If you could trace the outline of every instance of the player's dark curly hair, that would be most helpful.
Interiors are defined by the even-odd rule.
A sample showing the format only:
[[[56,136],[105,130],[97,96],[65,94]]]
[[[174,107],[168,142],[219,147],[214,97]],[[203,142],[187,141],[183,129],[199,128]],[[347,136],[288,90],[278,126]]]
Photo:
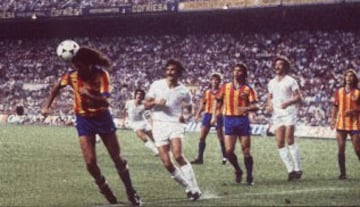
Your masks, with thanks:
[[[182,64],[178,61],[173,59],[170,59],[170,61],[169,59],[165,65],[165,70],[168,66],[172,65],[176,67],[178,75],[181,76],[182,76],[182,75],[185,70],[185,69]]]
[[[72,63],[81,62],[87,65],[96,65],[105,67],[109,67],[111,66],[111,62],[106,56],[106,55],[99,51],[95,49],[88,47],[84,47],[82,46],[75,55],[72,59]]]
[[[144,90],[140,89],[136,89],[134,93],[134,97],[136,97],[136,95],[139,91],[141,93],[142,97],[143,100],[145,98],[145,94],[146,94]]]

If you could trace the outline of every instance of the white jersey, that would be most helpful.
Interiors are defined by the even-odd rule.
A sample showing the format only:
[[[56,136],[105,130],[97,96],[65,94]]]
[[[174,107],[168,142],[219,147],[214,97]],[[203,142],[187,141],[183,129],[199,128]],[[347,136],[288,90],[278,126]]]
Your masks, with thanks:
[[[281,108],[281,104],[293,98],[293,95],[296,90],[299,90],[299,86],[296,80],[290,76],[286,75],[279,81],[277,76],[271,80],[270,81],[268,85],[268,90],[271,95],[272,93],[272,98],[273,116],[296,116],[298,112],[298,108],[297,104],[293,104],[284,109]]]
[[[137,105],[136,106],[135,101],[134,99],[132,100],[128,100],[125,105],[125,108],[127,112],[129,122],[133,122],[144,121],[144,113],[145,109],[143,104]]]
[[[179,83],[179,85],[173,88],[169,88],[168,83],[167,85],[166,79],[162,79],[156,81],[151,84],[149,91],[147,94],[148,97],[156,99],[165,99],[167,103],[163,106],[155,106],[153,109],[153,115],[152,117],[153,121],[176,122],[178,122],[180,116],[182,112],[182,106],[191,104],[191,94],[188,88],[184,84]]]

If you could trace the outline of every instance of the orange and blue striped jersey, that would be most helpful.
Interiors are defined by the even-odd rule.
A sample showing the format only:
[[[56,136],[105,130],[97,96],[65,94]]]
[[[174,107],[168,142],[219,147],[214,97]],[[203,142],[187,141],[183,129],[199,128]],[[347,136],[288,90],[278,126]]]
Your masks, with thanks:
[[[335,92],[334,97],[334,105],[338,107],[337,119],[336,124],[336,129],[341,130],[360,130],[360,119],[359,115],[351,116],[346,116],[345,113],[348,110],[357,109],[360,105],[360,90],[358,89],[354,89],[349,92],[346,92],[344,87],[341,87]]]
[[[109,97],[111,89],[109,73],[102,69],[96,68],[94,73],[90,79],[86,81],[82,80],[79,76],[77,71],[71,71],[63,75],[60,79],[60,86],[63,87],[69,85],[73,88],[74,98],[74,105],[73,107],[75,114],[86,116],[90,116],[98,114],[100,112],[107,110],[109,106],[104,106],[104,104],[99,103],[99,101],[92,99],[85,95],[80,95],[80,90],[85,89],[91,94],[95,96],[100,96]]]
[[[219,90],[217,90],[215,91],[211,89],[207,89],[204,94],[203,100],[203,104],[205,104],[204,112],[212,114],[216,103],[215,100],[216,100],[216,96]]]
[[[247,84],[243,84],[240,88],[236,89],[233,84],[234,83],[231,82],[223,84],[216,98],[223,101],[223,115],[226,116],[246,116],[249,114],[247,113],[242,113],[239,111],[239,107],[245,107],[250,106],[250,104],[256,103],[258,99],[255,90]]]

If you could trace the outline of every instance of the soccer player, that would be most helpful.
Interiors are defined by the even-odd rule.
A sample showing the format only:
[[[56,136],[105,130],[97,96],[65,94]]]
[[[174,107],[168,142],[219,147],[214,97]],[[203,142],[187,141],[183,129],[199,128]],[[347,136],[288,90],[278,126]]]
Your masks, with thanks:
[[[155,146],[150,124],[145,118],[145,109],[143,103],[143,101],[145,97],[145,91],[141,89],[135,89],[134,99],[128,100],[125,105],[124,112],[125,116],[124,121],[127,116],[128,123],[129,121],[129,126],[133,129],[139,139],[143,141],[145,146],[151,150],[157,157],[158,153],[158,149]]]
[[[74,70],[67,72],[55,83],[45,104],[42,110],[42,114],[46,117],[49,113],[51,104],[62,88],[69,85],[73,89],[74,97],[74,110],[76,117],[76,128],[78,133],[80,145],[87,169],[90,174],[94,179],[96,184],[109,203],[113,204],[117,204],[117,199],[110,188],[97,163],[95,142],[97,133],[100,136],[108,152],[125,187],[128,199],[133,205],[138,206],[141,204],[140,198],[133,187],[127,163],[127,161],[120,156],[120,147],[116,133],[116,128],[113,121],[112,116],[109,111],[109,104],[108,99],[110,95],[111,88],[109,74],[106,69],[111,66],[110,60],[101,52],[91,48],[85,47],[81,47],[71,60]]]
[[[200,121],[201,113],[205,110],[201,124],[200,140],[198,146],[198,155],[196,159],[190,162],[193,164],[203,164],[203,154],[205,150],[206,144],[206,138],[212,126],[210,122],[211,122],[212,114],[214,109],[212,108],[216,107],[215,102],[215,97],[219,90],[222,78],[222,75],[218,73],[212,73],[210,76],[210,88],[207,89],[204,94],[201,103],[201,105],[196,115],[196,122]],[[216,124],[215,126],[217,134],[218,139],[220,143],[222,155],[222,164],[226,164],[227,161],[224,141],[223,126],[223,119],[221,111],[216,118]]]
[[[350,135],[352,142],[354,150],[360,161],[360,119],[359,115],[360,111],[360,91],[358,88],[358,79],[356,71],[352,69],[348,69],[344,75],[344,85],[335,92],[333,100],[333,106],[330,118],[330,123],[331,129],[336,129],[336,137],[338,145],[338,163],[340,171],[340,174],[338,178],[342,180],[347,178],[346,172],[345,157],[345,148],[347,135]]]
[[[155,143],[159,150],[159,155],[164,166],[174,179],[177,182],[187,189],[185,189],[187,197],[191,200],[196,200],[201,196],[201,192],[197,183],[193,169],[189,161],[188,162],[183,153],[184,125],[185,120],[183,112],[185,107],[191,106],[191,95],[189,89],[184,85],[178,81],[184,71],[182,64],[175,60],[171,59],[167,61],[165,68],[165,78],[156,81],[152,83],[145,99],[144,105],[147,109],[152,108],[153,131]],[[170,154],[171,152],[179,166],[179,168],[173,163]]]
[[[288,181],[292,181],[301,179],[302,175],[300,152],[298,145],[295,142],[294,134],[295,130],[295,126],[297,119],[298,106],[302,99],[299,86],[296,80],[288,74],[290,69],[290,63],[287,57],[279,56],[274,59],[274,68],[275,76],[268,84],[268,93],[266,110],[272,114],[272,127],[275,131],[275,135],[279,154],[288,171]],[[288,147],[285,146],[285,142],[287,142]]]
[[[238,63],[233,68],[232,74],[233,78],[232,82],[230,82],[223,84],[216,98],[217,108],[223,107],[223,111],[225,131],[225,146],[228,160],[235,169],[235,182],[241,184],[243,172],[239,165],[237,157],[235,153],[235,146],[238,138],[240,142],[243,154],[247,175],[247,179],[246,181],[248,185],[253,185],[253,158],[250,151],[251,143],[251,130],[249,118],[249,112],[254,112],[258,110],[257,101],[257,96],[255,90],[247,84],[248,70],[246,65],[242,63]],[[216,122],[216,117],[212,116],[211,124]],[[216,114],[215,109],[213,114]]]

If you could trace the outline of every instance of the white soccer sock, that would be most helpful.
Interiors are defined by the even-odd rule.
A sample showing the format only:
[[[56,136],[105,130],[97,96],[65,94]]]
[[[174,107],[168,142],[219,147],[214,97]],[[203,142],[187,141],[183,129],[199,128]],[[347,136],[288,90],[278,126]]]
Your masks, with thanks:
[[[171,173],[171,177],[178,183],[182,186],[186,188],[190,187],[189,186],[189,182],[187,180],[178,168],[175,167],[175,171]]]
[[[294,170],[296,171],[300,171],[301,169],[301,164],[300,151],[298,146],[295,143],[292,145],[287,146],[289,147],[290,154],[292,157],[294,161]]]
[[[144,141],[144,145],[151,150],[154,154],[158,155],[159,153],[157,148],[153,142],[149,139],[145,142]]]
[[[289,156],[288,149],[285,147],[281,148],[279,148],[278,151],[281,159],[285,165],[289,174],[291,172],[294,170],[291,158]]]
[[[194,194],[196,192],[201,193],[201,192],[197,183],[195,175],[192,167],[190,163],[187,163],[187,164],[180,167],[181,171],[183,172],[184,176],[188,181],[190,185],[191,189],[191,190]]]

